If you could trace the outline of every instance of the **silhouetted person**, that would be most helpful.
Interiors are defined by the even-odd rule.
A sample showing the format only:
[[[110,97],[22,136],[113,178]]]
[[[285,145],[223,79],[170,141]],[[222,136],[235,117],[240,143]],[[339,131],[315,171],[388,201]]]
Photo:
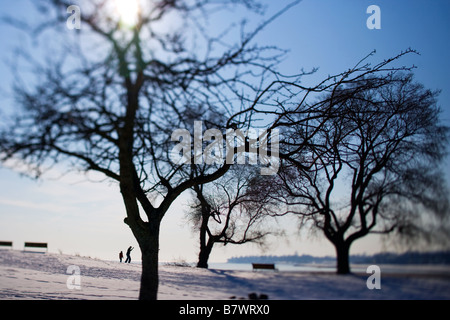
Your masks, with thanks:
[[[126,258],[125,263],[130,263],[131,261],[131,255],[130,257],[131,251],[135,248],[131,246],[127,249],[126,256],[128,257]]]
[[[120,251],[119,256],[120,262],[122,262],[123,257],[123,253],[124,252]]]

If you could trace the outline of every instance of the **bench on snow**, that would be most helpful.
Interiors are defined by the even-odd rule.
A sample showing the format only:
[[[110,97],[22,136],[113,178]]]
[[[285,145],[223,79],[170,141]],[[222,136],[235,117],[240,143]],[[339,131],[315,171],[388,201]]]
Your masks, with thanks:
[[[12,249],[13,243],[14,242],[8,241],[0,241],[0,246],[9,247],[11,247]]]
[[[256,263],[252,263],[253,271],[254,271],[258,269],[272,270],[276,270],[275,265],[275,264]]]
[[[24,247],[24,251],[26,247],[27,248],[45,248],[47,253],[48,249],[48,245],[47,243],[31,242],[25,242]]]

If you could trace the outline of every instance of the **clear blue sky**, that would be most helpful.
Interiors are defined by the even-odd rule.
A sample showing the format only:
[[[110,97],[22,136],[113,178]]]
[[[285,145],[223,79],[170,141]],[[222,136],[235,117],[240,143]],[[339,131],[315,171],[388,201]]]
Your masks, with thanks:
[[[372,61],[377,62],[395,55],[410,47],[422,53],[401,62],[406,65],[414,64],[419,67],[415,72],[417,80],[434,89],[442,89],[440,104],[444,112],[443,116],[446,124],[450,126],[450,61],[449,57],[450,47],[450,1],[446,0],[341,0],[305,0],[272,24],[259,36],[258,41],[291,50],[281,67],[287,74],[318,67],[319,71],[307,81],[314,82],[328,75],[344,71],[370,52],[376,48],[377,54]],[[6,168],[0,168],[0,240],[14,241],[16,249],[21,249],[24,241],[41,241],[49,242],[51,252],[73,253],[106,259],[116,259],[119,250],[125,250],[130,245],[138,247],[129,229],[122,221],[125,215],[118,188],[113,185],[89,182],[84,175],[71,174],[59,179],[47,179],[37,182],[25,178]],[[184,218],[183,196],[164,218],[161,234],[161,261],[180,260],[195,261],[198,250],[197,235],[193,235]],[[27,38],[6,25],[0,25],[0,114],[15,107],[7,97],[11,76],[8,66],[14,54],[12,49],[18,42]],[[287,218],[280,223],[290,226],[288,230],[289,239],[274,240],[268,254],[307,253],[317,255],[334,254],[333,247],[325,241],[300,239],[295,236],[296,231],[291,219]],[[210,261],[222,261],[231,256],[262,253],[259,249],[250,245],[237,247],[215,248]],[[31,17],[28,0],[0,1],[0,13]],[[351,253],[371,253],[384,250],[375,237],[356,242]],[[381,30],[370,30],[366,27],[367,7],[374,4],[381,8]],[[268,8],[267,15],[276,11],[290,1],[266,1]],[[445,163],[446,178],[450,181],[450,160]],[[136,251],[133,258],[138,259],[140,253]]]

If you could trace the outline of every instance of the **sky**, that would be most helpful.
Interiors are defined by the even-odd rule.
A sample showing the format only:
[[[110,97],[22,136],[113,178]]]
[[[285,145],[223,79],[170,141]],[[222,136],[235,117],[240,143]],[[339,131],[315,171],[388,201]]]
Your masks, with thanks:
[[[450,0],[341,0],[304,0],[270,25],[258,36],[257,41],[278,46],[290,51],[280,67],[284,73],[296,73],[303,69],[319,68],[315,74],[305,79],[305,83],[315,83],[331,74],[337,74],[351,67],[375,49],[378,53],[370,60],[375,63],[396,55],[409,47],[416,50],[421,54],[401,60],[402,65],[416,65],[415,78],[429,88],[442,90],[439,101],[442,110],[444,123],[450,126],[450,62],[448,58],[450,50]],[[103,181],[101,176],[74,172],[65,174],[65,168],[62,164],[48,176],[38,181],[22,176],[9,168],[0,166],[0,241],[14,241],[14,249],[22,250],[24,241],[49,242],[49,252],[81,255],[110,260],[117,259],[119,251],[124,251],[131,245],[137,248],[131,256],[136,260],[140,259],[138,246],[128,226],[123,223],[125,212],[117,185]],[[333,246],[325,240],[305,234],[299,234],[295,217],[284,217],[273,223],[286,230],[286,237],[272,238],[264,250],[253,245],[215,247],[209,261],[222,262],[233,256],[266,254],[273,255],[293,254],[334,255]],[[188,195],[184,194],[176,202],[163,219],[161,230],[160,261],[195,261],[198,253],[198,235],[193,233],[185,216]],[[9,65],[14,55],[13,48],[26,38],[21,32],[0,24],[0,116],[7,110],[13,110],[14,105],[9,96],[12,78]],[[351,254],[364,253],[370,254],[392,249],[375,237],[369,237],[354,243]],[[28,0],[0,1],[0,16],[5,14],[32,17]],[[377,5],[381,10],[381,29],[368,29],[366,22],[371,15],[366,12],[369,5]],[[264,1],[268,6],[266,13],[267,17],[279,10],[290,1]],[[450,181],[450,159],[444,163],[445,177]]]

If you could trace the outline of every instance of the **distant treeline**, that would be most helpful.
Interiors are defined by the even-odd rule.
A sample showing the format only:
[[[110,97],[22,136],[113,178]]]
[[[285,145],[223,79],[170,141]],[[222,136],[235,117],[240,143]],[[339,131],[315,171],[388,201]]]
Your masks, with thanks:
[[[450,251],[438,251],[436,252],[408,252],[399,254],[397,253],[380,253],[373,255],[352,255],[350,258],[350,262],[356,264],[450,264]],[[336,262],[336,258],[331,256],[321,257],[316,257],[309,255],[289,255],[279,256],[268,255],[264,256],[247,256],[235,257],[228,259],[228,263],[275,263],[298,264],[333,264]]]

